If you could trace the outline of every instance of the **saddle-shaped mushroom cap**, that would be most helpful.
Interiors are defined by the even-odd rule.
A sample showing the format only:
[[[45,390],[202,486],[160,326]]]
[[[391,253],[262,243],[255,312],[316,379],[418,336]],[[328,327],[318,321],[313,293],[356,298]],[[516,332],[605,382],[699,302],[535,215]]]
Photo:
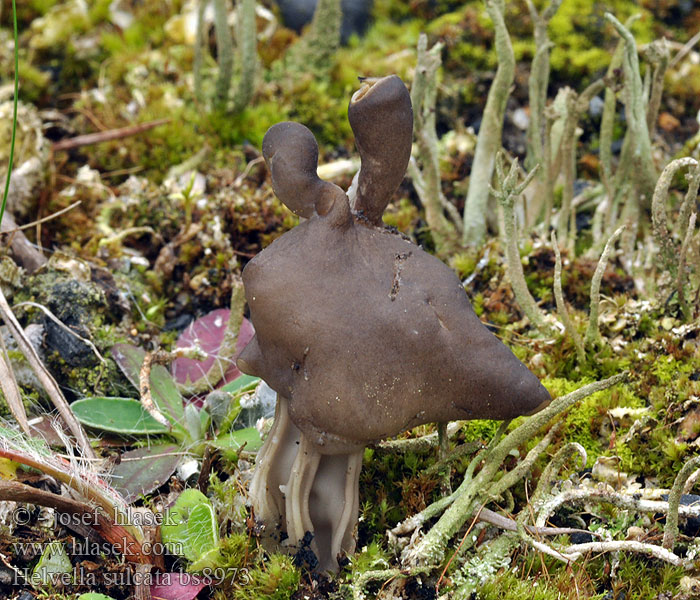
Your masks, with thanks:
[[[316,176],[317,147],[313,135],[300,124],[284,123],[272,127],[263,141],[264,156],[271,170],[275,192],[294,212],[308,219],[272,243],[245,266],[243,279],[256,335],[237,360],[241,371],[262,377],[280,396],[274,426],[259,456],[250,496],[257,516],[273,530],[279,524],[290,546],[298,548],[308,531],[315,535],[311,546],[325,569],[337,569],[336,554],[354,550],[353,532],[357,516],[359,472],[364,446],[424,423],[476,418],[507,419],[537,411],[551,400],[549,393],[523,364],[478,319],[457,276],[446,265],[401,236],[377,224],[390,197],[400,183],[410,154],[411,107],[407,89],[395,75],[365,84],[370,87],[352,98],[350,113],[362,160],[353,210],[341,189]]]

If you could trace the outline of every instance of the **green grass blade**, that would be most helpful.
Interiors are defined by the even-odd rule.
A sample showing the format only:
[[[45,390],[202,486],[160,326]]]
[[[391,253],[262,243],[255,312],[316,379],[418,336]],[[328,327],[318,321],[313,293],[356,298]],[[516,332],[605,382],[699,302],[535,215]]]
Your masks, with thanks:
[[[5,185],[2,202],[0,209],[0,222],[1,224],[5,211],[13,163],[15,144],[18,103],[18,86],[19,82],[18,73],[18,33],[16,4],[15,0],[12,1],[14,36],[14,95],[13,118],[13,123],[7,175]]]

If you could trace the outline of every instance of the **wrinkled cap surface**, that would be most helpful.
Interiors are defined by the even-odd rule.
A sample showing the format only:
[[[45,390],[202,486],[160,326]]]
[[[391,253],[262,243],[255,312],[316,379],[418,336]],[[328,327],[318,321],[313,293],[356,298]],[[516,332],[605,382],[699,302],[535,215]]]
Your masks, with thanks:
[[[533,412],[551,398],[539,381],[477,318],[457,277],[445,264],[397,235],[355,223],[348,228],[328,227],[325,217],[315,217],[281,237],[248,264],[243,275],[256,336],[238,360],[242,370],[262,377],[279,393],[289,398],[292,421],[315,443],[333,453],[362,446],[427,422],[480,418],[505,419]]]

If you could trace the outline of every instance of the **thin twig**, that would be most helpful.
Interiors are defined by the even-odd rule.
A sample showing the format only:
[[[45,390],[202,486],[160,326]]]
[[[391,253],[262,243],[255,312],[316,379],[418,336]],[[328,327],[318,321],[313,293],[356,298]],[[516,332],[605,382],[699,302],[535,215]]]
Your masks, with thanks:
[[[437,432],[433,432],[416,438],[403,438],[378,442],[372,446],[376,450],[391,453],[401,454],[409,452],[418,453],[426,451],[437,446],[439,442],[439,437]],[[459,431],[464,423],[463,421],[454,421],[447,424],[447,434],[449,438],[454,437]]]
[[[0,387],[11,412],[23,431],[29,436],[31,435],[26,412],[12,366],[7,351],[3,337],[0,334]]]
[[[3,229],[1,234],[11,234],[16,232],[34,227],[39,224],[52,220],[79,206],[83,202],[79,200],[68,206],[58,211],[40,219],[18,226],[8,229]]]
[[[90,458],[96,457],[83,428],[71,410],[57,383],[41,361],[16,318],[6,299],[0,287],[0,314],[11,332],[20,349],[65,422],[77,440],[83,454]]]
[[[673,553],[657,545],[631,540],[622,540],[618,541],[593,542],[571,545],[563,549],[563,561],[575,561],[584,554],[593,553],[603,553],[624,551],[627,552],[634,552],[647,555],[669,563],[675,566],[679,566],[683,565],[685,561]]]
[[[35,488],[19,482],[0,479],[0,500],[35,504],[52,508],[65,513],[83,516],[80,522],[87,524],[120,551],[126,559],[132,562],[151,564],[155,557],[145,552],[140,542],[127,530],[111,521],[109,517],[99,512],[94,505],[82,502],[63,496]]]
[[[165,118],[135,125],[88,134],[78,136],[54,143],[52,147],[53,152],[64,150],[68,150],[84,146],[134,136],[170,122],[171,118]]]
[[[700,31],[698,31],[679,51],[672,59],[669,64],[669,68],[675,67],[678,62],[687,54],[691,51],[694,46],[700,41]]]
[[[174,357],[173,353],[160,350],[146,354],[139,373],[139,383],[140,401],[145,410],[158,422],[169,429],[172,429],[172,424],[164,414],[158,409],[153,400],[151,390],[150,375],[153,364],[168,364]]]
[[[90,340],[81,336],[71,328],[64,323],[57,317],[46,307],[38,303],[26,301],[14,305],[14,309],[22,307],[29,306],[39,309],[52,321],[59,327],[75,337],[85,344],[90,347],[93,352],[100,362],[106,365],[106,361],[97,348]]]
[[[538,512],[536,522],[536,526],[543,526],[559,506],[580,504],[586,502],[597,501],[611,504],[623,509],[632,510],[643,513],[668,513],[670,504],[666,501],[648,500],[627,495],[617,492],[608,486],[601,486],[594,488],[580,488],[562,492],[546,501]],[[679,505],[678,510],[679,516],[700,518],[700,504],[693,505]]]

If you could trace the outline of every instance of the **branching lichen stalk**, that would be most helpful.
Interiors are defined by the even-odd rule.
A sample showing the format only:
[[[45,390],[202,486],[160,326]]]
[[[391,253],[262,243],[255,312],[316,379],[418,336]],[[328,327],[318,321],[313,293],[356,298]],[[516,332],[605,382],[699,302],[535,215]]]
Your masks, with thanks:
[[[583,543],[568,546],[563,550],[564,560],[568,561],[575,560],[584,555],[605,553],[612,552],[633,552],[650,556],[669,563],[675,566],[681,566],[685,561],[673,553],[662,548],[654,544],[631,540],[614,540],[616,541],[594,542]]]
[[[611,253],[614,245],[625,229],[624,225],[617,229],[609,239],[602,253],[591,281],[589,322],[585,336],[585,345],[588,346],[598,343],[600,339],[598,320],[600,305],[600,285]]]
[[[237,35],[238,55],[240,70],[238,81],[233,96],[232,112],[239,112],[247,106],[253,96],[255,89],[255,81],[257,66],[257,34],[255,8],[256,0],[240,0],[238,7]]]
[[[662,544],[663,548],[672,551],[678,534],[678,514],[681,497],[683,493],[685,482],[689,477],[700,465],[700,456],[696,456],[685,463],[675,478],[668,500],[668,510]]]
[[[546,496],[550,494],[560,471],[566,462],[570,460],[573,456],[578,455],[581,461],[581,468],[585,469],[587,461],[587,454],[585,449],[581,444],[574,442],[569,442],[559,449],[555,455],[550,461],[545,468],[530,499],[530,504],[535,506],[543,501]]]
[[[414,134],[416,142],[416,157],[409,164],[409,173],[412,178],[420,200],[425,210],[425,216],[439,256],[445,249],[447,242],[455,237],[455,227],[445,216],[443,208],[447,203],[441,188],[438,140],[435,124],[435,106],[437,86],[437,72],[441,63],[440,54],[443,45],[439,43],[427,50],[427,35],[421,33],[417,48],[417,62],[413,84],[411,90],[411,100],[414,118]]]
[[[334,56],[340,44],[340,36],[342,19],[341,0],[318,0],[310,28],[304,35],[288,52],[284,60],[285,68],[289,74],[304,73],[312,73],[319,77],[325,77],[328,73],[333,62]]]
[[[611,207],[615,193],[613,186],[612,155],[612,148],[614,124],[616,112],[616,94],[614,88],[616,83],[615,74],[621,66],[624,49],[624,41],[620,39],[614,52],[604,80],[606,85],[600,129],[600,156],[601,178],[608,194],[608,206]]]
[[[559,212],[557,227],[559,237],[568,249],[573,250],[575,230],[575,214],[572,208],[572,204],[576,171],[576,127],[578,114],[576,110],[577,96],[573,89],[567,87],[562,90],[564,107],[563,123],[561,140],[558,154],[562,163],[563,181],[561,208]]]
[[[197,10],[196,32],[193,63],[194,91],[195,97],[199,103],[204,103],[204,95],[202,87],[203,78],[202,73],[204,54],[205,37],[204,24],[204,19],[206,8],[208,4],[207,0],[199,0]]]
[[[234,56],[232,35],[228,23],[228,13],[226,0],[213,0],[214,8],[214,18],[217,47],[217,55],[219,66],[219,72],[216,84],[214,103],[217,107],[222,108],[226,106],[233,73]]]
[[[528,145],[525,165],[527,169],[531,169],[538,164],[543,164],[543,135],[544,131],[543,120],[549,79],[550,65],[549,51],[553,45],[549,39],[547,30],[549,22],[556,13],[563,0],[552,0],[540,15],[537,10],[532,0],[527,0],[528,9],[534,26],[534,36],[536,51],[532,62],[530,76],[528,82],[530,113],[527,134]]]
[[[674,160],[665,167],[657,181],[652,199],[651,212],[653,234],[660,249],[663,266],[670,275],[675,278],[678,263],[674,243],[667,224],[666,205],[667,207],[670,186],[677,171],[685,167],[698,167],[698,161],[689,157]]]
[[[592,83],[579,95],[571,88],[565,87],[560,90],[550,112],[556,112],[560,115],[552,128],[557,130],[558,148],[555,159],[550,157],[551,163],[548,175],[550,179],[549,190],[553,189],[555,180],[561,170],[563,176],[563,186],[561,208],[558,217],[558,235],[562,243],[573,253],[576,236],[576,213],[573,201],[576,171],[577,124],[582,114],[587,111],[591,99],[603,89],[604,85],[603,80],[597,80]]]
[[[527,475],[535,462],[550,444],[554,436],[558,434],[561,427],[561,423],[557,423],[549,429],[547,433],[527,454],[525,458],[516,465],[517,466],[507,473],[497,482],[490,486],[489,493],[492,497],[497,498],[503,494]]]
[[[518,248],[518,238],[514,208],[514,201],[526,188],[535,175],[537,170],[533,169],[519,186],[516,182],[518,173],[518,161],[514,161],[507,176],[504,175],[501,155],[499,155],[496,165],[497,174],[500,184],[500,189],[492,190],[495,196],[499,198],[503,211],[503,238],[506,256],[506,270],[517,301],[525,314],[534,326],[547,336],[553,332],[544,314],[538,306],[530,293],[526,283]]]
[[[698,190],[700,186],[700,162],[697,162],[694,169],[690,170],[686,177],[688,184],[688,189],[682,204],[679,210],[678,217],[676,223],[676,230],[681,237],[684,231],[686,231],[690,213],[695,208],[698,194]]]
[[[685,278],[687,253],[695,228],[697,213],[694,212],[690,217],[687,230],[682,243],[679,255],[679,259],[678,274],[676,284],[679,304],[684,317],[685,321],[689,321],[691,317],[691,312],[685,297]]]
[[[494,169],[496,155],[501,146],[501,139],[505,110],[515,72],[515,60],[513,50],[504,19],[505,4],[504,0],[486,0],[486,8],[495,28],[495,42],[498,58],[498,68],[493,82],[490,88],[479,131],[463,216],[463,245],[478,246],[483,243],[486,233],[486,218],[490,184]]]
[[[651,87],[650,91],[646,117],[647,121],[647,128],[651,137],[654,132],[661,102],[665,75],[668,68],[670,58],[669,47],[665,38],[654,42],[647,47],[646,54],[646,58],[653,66],[653,73],[651,79]]]
[[[638,170],[639,191],[645,195],[647,204],[653,193],[656,176],[656,170],[652,159],[650,135],[647,126],[647,115],[645,97],[639,69],[639,62],[635,40],[629,30],[610,13],[606,13],[605,18],[614,26],[618,33],[625,41],[625,50],[622,63],[625,76],[625,99],[626,113],[633,146],[632,151]]]
[[[532,438],[542,426],[574,404],[595,392],[604,390],[626,379],[627,374],[623,373],[598,382],[591,383],[555,400],[547,407],[531,417],[509,434],[493,449],[480,472],[465,487],[463,483],[457,491],[455,500],[426,535],[414,545],[406,548],[402,554],[403,565],[412,566],[441,562],[446,545],[473,513],[481,495],[488,492],[489,485],[510,452]]]
[[[579,363],[582,364],[585,362],[585,352],[583,342],[571,319],[566,306],[563,295],[561,274],[562,270],[562,260],[555,232],[552,232],[552,236],[551,240],[555,255],[554,282],[553,281],[554,294],[558,313],[566,331],[573,341]]]
[[[540,527],[545,525],[550,516],[562,505],[573,506],[593,501],[610,504],[626,510],[631,510],[642,513],[667,513],[669,509],[669,503],[664,501],[649,500],[617,492],[609,486],[599,486],[594,488],[579,488],[562,492],[546,501],[537,514],[536,525]],[[700,517],[700,505],[680,505],[678,509],[679,515],[685,517]]]

